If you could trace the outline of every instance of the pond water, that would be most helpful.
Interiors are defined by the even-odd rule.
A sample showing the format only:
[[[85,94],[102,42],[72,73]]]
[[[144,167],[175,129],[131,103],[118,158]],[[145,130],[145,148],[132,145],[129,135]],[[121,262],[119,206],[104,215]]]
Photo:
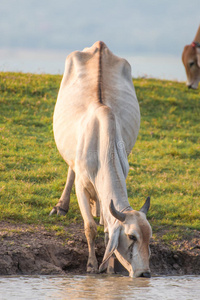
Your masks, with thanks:
[[[76,275],[72,276],[59,277],[51,276],[32,276],[0,277],[0,300],[17,299],[17,300],[24,299],[39,299],[74,299],[72,300],[80,299],[88,300],[89,299],[107,299],[111,300],[118,299],[149,299],[159,300],[163,299],[194,300],[199,300],[200,290],[200,276],[183,276],[177,277],[173,276],[165,277],[153,277],[149,279],[141,278],[133,279],[128,277],[101,275],[88,275],[84,276],[80,275]]]

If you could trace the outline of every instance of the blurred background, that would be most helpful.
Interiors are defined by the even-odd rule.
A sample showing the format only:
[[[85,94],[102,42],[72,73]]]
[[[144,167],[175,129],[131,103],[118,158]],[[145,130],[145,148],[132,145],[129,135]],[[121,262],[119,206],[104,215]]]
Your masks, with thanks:
[[[182,81],[187,80],[181,60],[182,51],[184,46],[192,42],[200,22],[200,0],[142,0],[138,1],[132,0],[40,0],[1,0],[0,7],[0,71],[16,71],[40,73],[63,74],[65,58],[70,52],[88,47],[98,40],[104,41],[113,53],[127,59],[131,65],[133,77],[150,77]]]

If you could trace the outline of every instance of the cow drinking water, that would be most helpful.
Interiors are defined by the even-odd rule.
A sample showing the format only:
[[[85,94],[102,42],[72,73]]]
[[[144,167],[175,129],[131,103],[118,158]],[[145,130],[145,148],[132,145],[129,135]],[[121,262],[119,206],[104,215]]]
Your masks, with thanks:
[[[92,47],[71,53],[66,60],[65,69],[58,96],[53,119],[53,127],[56,144],[60,153],[69,166],[67,181],[61,197],[58,203],[52,210],[51,214],[66,214],[69,207],[70,194],[73,183],[75,180],[76,193],[84,224],[85,234],[87,239],[89,254],[87,266],[87,271],[94,273],[104,271],[107,267],[111,256],[115,254],[120,263],[127,269],[131,277],[150,277],[149,260],[150,253],[149,248],[149,242],[151,235],[151,228],[147,220],[146,215],[150,205],[149,196],[140,211],[133,210],[129,205],[126,186],[126,179],[129,168],[127,157],[135,144],[140,125],[140,111],[131,76],[131,67],[127,61],[114,55],[103,42],[96,42]],[[100,216],[100,224],[104,225],[104,229],[106,240],[106,248],[102,264],[98,267],[95,251],[95,239],[97,227],[92,215]]]

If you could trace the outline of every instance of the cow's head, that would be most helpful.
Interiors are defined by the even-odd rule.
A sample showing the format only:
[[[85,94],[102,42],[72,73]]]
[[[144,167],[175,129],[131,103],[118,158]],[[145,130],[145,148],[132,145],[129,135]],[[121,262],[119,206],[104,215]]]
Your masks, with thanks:
[[[149,223],[146,218],[146,214],[150,206],[150,199],[149,196],[140,211],[130,210],[132,211],[121,212],[117,211],[114,206],[113,202],[111,199],[110,207],[110,211],[112,215],[117,219],[113,226],[109,235],[109,240],[104,256],[103,261],[100,267],[100,272],[106,269],[108,260],[112,255],[114,253],[119,261],[128,271],[130,277],[150,277],[149,260],[150,255],[149,242],[152,234],[151,227]]]
[[[200,43],[196,43],[194,42],[190,45],[186,45],[184,48],[182,55],[182,60],[186,71],[187,79],[187,84],[188,88],[190,88],[197,89],[198,85],[198,84],[200,81]]]

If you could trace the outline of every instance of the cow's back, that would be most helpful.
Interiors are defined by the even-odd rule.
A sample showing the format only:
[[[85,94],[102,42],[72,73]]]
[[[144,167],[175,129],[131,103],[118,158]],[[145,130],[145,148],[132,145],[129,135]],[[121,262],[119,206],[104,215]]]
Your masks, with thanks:
[[[127,61],[114,55],[103,42],[96,42],[91,48],[87,48],[82,51],[76,51],[69,55],[66,60],[65,71],[61,84],[54,113],[54,133],[55,139],[58,149],[65,160],[73,167],[73,163],[75,159],[77,147],[77,140],[80,121],[88,116],[88,108],[92,105],[105,105],[110,107],[115,115],[118,131],[120,133],[119,144],[123,142],[127,152],[130,152],[136,140],[139,128],[140,118],[139,107],[132,81],[130,66]]]
[[[115,115],[117,123],[120,129],[122,139],[125,144],[126,152],[129,154],[133,147],[135,143],[138,133],[140,125],[140,113],[139,106],[136,95],[132,80],[131,69],[130,65],[125,59],[115,56],[104,44],[102,52],[102,102],[106,105],[110,107]],[[120,148],[122,146],[121,141],[119,141]]]

